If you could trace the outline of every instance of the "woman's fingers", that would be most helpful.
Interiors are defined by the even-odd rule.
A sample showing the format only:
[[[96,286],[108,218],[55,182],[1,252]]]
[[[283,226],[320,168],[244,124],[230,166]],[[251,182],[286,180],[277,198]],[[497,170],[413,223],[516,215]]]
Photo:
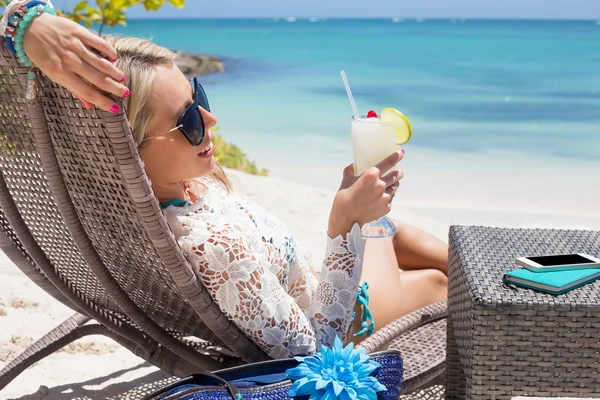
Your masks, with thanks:
[[[86,29],[82,27],[77,32],[76,36],[88,47],[95,50],[99,53],[104,55],[111,62],[115,62],[117,59],[117,52],[112,45],[111,45],[105,40]],[[119,78],[115,78],[118,80]]]
[[[402,150],[399,150],[386,157],[386,158],[376,165],[376,168],[380,171],[380,175],[384,175],[388,171],[391,169],[402,160],[404,153]]]
[[[399,169],[397,170],[392,171],[380,179],[384,181],[387,188],[395,184],[401,179],[403,178],[404,174],[402,170]]]
[[[86,100],[82,99],[81,100],[82,104],[85,109],[87,110],[91,110],[93,108],[93,104]]]
[[[82,103],[82,107],[87,110],[91,110],[93,108],[93,104],[90,102],[86,100],[80,96],[79,95],[75,95],[81,102]]]
[[[77,93],[73,92],[73,96],[80,100],[84,109],[89,110],[93,108],[93,104],[86,100],[80,95]]]
[[[87,62],[87,58],[85,56],[81,64],[75,67],[74,69],[76,73],[100,89],[117,97],[128,97],[130,93],[127,87],[122,83],[125,79],[124,75],[120,71],[116,72],[122,76],[118,79],[115,79],[104,71],[100,69],[98,65],[92,65]],[[101,60],[97,58],[95,61],[107,61],[105,60]]]
[[[99,88],[104,91],[118,97],[128,97],[130,93],[128,89],[123,83],[126,77],[113,63],[117,60],[117,53],[113,46],[105,40],[86,29],[82,28],[77,34],[80,40],[78,47],[76,51],[81,60],[81,63],[75,71],[80,76]],[[100,104],[96,104],[100,107],[104,109]]]
[[[73,62],[71,65],[72,70],[84,85],[88,86],[88,82],[96,87],[89,92],[91,96],[80,93],[80,98],[85,109],[90,109],[95,105],[104,110],[114,112],[118,112],[118,107],[112,99],[100,92],[100,90],[118,97],[128,97],[130,93],[127,87],[121,83],[126,79],[123,73],[111,62],[95,52],[104,54],[113,60],[117,57],[113,47],[104,40],[84,29],[80,35],[80,41],[73,50]]]
[[[354,168],[354,164],[350,164],[344,168],[343,173],[344,177],[352,177],[355,175]]]
[[[100,93],[98,89],[84,82],[80,77],[75,74],[70,74],[70,75],[65,82],[60,82],[61,85],[70,89],[73,93],[77,93],[78,97],[90,103],[95,105],[104,110],[116,113],[120,112],[120,107],[110,98]]]
[[[107,60],[101,58],[93,53],[80,43],[78,47],[73,54],[73,62],[71,66],[74,72],[100,89],[117,97],[128,97],[129,91],[121,82],[125,81],[123,73],[117,69],[114,65]]]
[[[85,62],[84,60],[82,62],[73,66],[74,72],[82,78],[86,80],[97,88],[107,93],[113,94],[119,97],[129,97],[129,90],[123,85],[117,82],[105,74],[99,71]]]
[[[91,51],[82,44],[79,50],[79,55],[82,59],[84,61],[94,69],[110,78],[114,81],[120,83],[125,82],[125,76],[114,64]],[[122,89],[117,92],[109,92],[116,96],[122,97],[125,92],[126,88],[123,84],[118,86]]]
[[[389,195],[389,200],[391,201],[395,195],[399,187],[399,182],[396,182],[396,183],[388,187],[385,192],[386,193]]]

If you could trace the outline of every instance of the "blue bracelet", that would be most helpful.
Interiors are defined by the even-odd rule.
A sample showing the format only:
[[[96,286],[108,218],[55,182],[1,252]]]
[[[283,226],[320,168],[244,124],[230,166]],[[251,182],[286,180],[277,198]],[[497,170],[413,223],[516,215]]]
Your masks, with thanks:
[[[40,0],[33,0],[31,1],[24,6],[27,8],[29,8],[38,5],[42,4],[44,5],[48,5],[47,2]]]
[[[14,48],[13,41],[12,43],[12,38],[10,37],[5,36],[6,40],[6,43],[9,50],[10,51],[14,54],[16,55],[16,50]]]
[[[13,37],[16,33],[20,20],[24,17],[25,13],[20,9],[24,8],[26,11],[33,7],[40,5],[44,5],[49,7],[46,2],[39,0],[33,0],[20,7],[8,17],[7,25],[5,30],[5,34],[6,42],[8,48],[12,53],[16,55],[17,51],[14,45],[13,41]],[[12,29],[12,35],[10,33]]]
[[[369,308],[369,296],[368,292],[369,286],[367,282],[364,282],[359,288],[357,296],[357,304],[363,307],[362,313],[361,330],[353,335],[356,337],[360,337],[366,334],[371,335],[375,328],[375,324],[373,316],[371,311]]]

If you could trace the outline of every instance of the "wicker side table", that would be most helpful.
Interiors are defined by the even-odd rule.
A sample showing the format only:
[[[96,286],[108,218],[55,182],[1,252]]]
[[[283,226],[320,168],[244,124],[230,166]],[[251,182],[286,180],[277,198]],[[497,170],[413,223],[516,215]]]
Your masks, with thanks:
[[[447,376],[447,399],[479,399],[483,400],[508,399],[514,396],[567,397],[587,397],[600,398],[600,280],[559,296],[554,296],[506,285],[501,280],[505,272],[518,268],[514,263],[515,257],[522,256],[583,252],[596,256],[600,256],[600,232],[574,230],[510,229],[452,226],[450,230],[450,256],[448,319]]]

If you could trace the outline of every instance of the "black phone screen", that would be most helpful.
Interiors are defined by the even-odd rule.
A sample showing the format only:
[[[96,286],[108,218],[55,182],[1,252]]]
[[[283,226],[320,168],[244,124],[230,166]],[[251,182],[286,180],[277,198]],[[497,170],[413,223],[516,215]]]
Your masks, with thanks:
[[[530,260],[543,266],[571,265],[574,264],[591,264],[596,262],[585,257],[581,256],[577,254],[568,254],[566,255],[541,256],[537,257],[526,257]]]

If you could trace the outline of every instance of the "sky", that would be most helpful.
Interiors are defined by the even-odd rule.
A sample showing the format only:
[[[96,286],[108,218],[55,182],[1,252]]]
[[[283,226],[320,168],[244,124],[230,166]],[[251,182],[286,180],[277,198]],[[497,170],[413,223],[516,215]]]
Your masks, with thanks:
[[[600,20],[600,0],[248,0],[247,0],[187,0],[184,9],[178,9],[168,4],[156,12],[146,12],[142,7],[136,6],[128,12],[128,18],[219,18],[292,17],[409,17],[432,18],[474,18],[497,19],[587,19]],[[60,8],[64,6],[71,7],[80,0],[53,0],[55,7]]]

